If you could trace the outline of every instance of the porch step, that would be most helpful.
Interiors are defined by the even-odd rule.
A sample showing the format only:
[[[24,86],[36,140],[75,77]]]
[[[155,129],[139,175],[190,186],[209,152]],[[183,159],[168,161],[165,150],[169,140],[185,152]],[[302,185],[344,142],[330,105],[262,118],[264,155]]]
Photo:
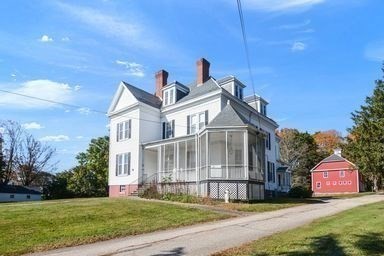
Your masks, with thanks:
[[[139,194],[138,190],[134,191],[128,196],[136,196],[136,198]]]

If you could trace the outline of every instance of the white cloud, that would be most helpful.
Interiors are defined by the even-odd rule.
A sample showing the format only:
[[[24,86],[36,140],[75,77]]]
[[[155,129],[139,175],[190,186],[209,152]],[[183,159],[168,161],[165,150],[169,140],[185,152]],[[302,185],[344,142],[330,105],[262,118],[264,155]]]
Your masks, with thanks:
[[[116,60],[116,64],[124,66],[127,70],[128,72],[127,74],[131,76],[144,77],[144,69],[143,65],[133,62],[124,61],[118,60]]]
[[[12,73],[11,76],[12,77],[16,77],[16,74]]]
[[[281,25],[275,28],[278,28],[276,29],[288,30],[297,29],[305,27],[311,23],[311,20],[305,20],[304,22],[291,24],[287,24]]]
[[[76,85],[75,87],[74,85],[74,91],[78,91],[82,88],[81,87],[80,85]]]
[[[41,129],[45,127],[40,124],[36,122],[31,122],[29,123],[25,123],[22,125],[25,129],[29,130],[30,129]]]
[[[301,42],[294,42],[291,48],[292,51],[294,52],[298,51],[302,51],[306,49],[307,47],[307,45],[305,43]]]
[[[140,19],[136,17],[134,12],[128,13],[125,15],[118,15],[108,14],[99,10],[77,5],[72,5],[58,1],[57,5],[60,9],[77,19],[84,24],[88,25],[89,27],[105,36],[115,38],[127,45],[133,46],[140,49],[152,50],[159,51],[157,50],[164,47],[160,39],[155,36],[156,32],[151,30],[150,28],[144,25]]]
[[[51,42],[54,40],[52,38],[47,35],[43,35],[40,39],[41,42]]]
[[[40,141],[53,142],[57,142],[68,141],[69,139],[69,137],[65,135],[58,135],[54,136],[47,136],[40,138]]]
[[[78,108],[77,111],[81,114],[85,115],[89,115],[91,111],[90,109],[86,107],[81,107],[83,108]]]
[[[69,42],[70,40],[70,38],[68,37],[65,37],[61,38],[61,41],[65,42]]]
[[[85,137],[83,136],[79,135],[81,136],[76,136],[76,139],[83,139]]]
[[[308,9],[315,5],[325,2],[325,0],[247,0],[243,2],[246,8],[267,12],[271,12],[292,11],[303,11]]]
[[[0,106],[4,107],[15,108],[27,108],[42,109],[55,107],[60,106],[57,104],[32,98],[34,97],[51,101],[55,101],[65,103],[70,103],[73,99],[74,95],[73,94],[74,89],[66,83],[61,83],[49,80],[40,79],[38,80],[33,80],[24,82],[19,85],[17,89],[7,90],[15,94],[7,93],[0,93]],[[22,95],[27,95],[31,98],[21,96]],[[0,88],[5,86],[0,84]]]
[[[368,60],[384,62],[384,41],[379,41],[381,42],[375,42],[368,45],[365,49],[364,55]]]

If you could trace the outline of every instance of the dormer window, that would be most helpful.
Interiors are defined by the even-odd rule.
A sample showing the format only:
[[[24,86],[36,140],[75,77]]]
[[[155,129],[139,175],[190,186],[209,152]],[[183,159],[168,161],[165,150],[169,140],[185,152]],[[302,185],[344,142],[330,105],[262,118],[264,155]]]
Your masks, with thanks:
[[[241,100],[243,100],[243,88],[238,85],[235,85],[234,92],[235,92],[235,96]]]
[[[175,88],[169,88],[171,89],[164,90],[163,93],[163,100],[164,106],[167,106],[175,103]]]

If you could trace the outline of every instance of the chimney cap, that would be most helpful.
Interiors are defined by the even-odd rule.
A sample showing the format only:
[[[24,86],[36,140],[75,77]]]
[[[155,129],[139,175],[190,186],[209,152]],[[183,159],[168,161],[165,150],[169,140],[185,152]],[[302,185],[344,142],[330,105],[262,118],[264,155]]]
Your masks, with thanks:
[[[342,149],[341,148],[337,148],[335,149],[334,150],[334,154],[340,156],[341,158]]]

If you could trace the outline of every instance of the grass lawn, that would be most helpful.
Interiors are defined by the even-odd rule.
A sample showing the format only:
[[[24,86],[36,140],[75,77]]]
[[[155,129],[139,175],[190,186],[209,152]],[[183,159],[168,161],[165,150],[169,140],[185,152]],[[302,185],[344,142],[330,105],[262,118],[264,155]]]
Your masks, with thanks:
[[[333,216],[320,219],[303,227],[264,238],[246,245],[215,254],[217,256],[242,255],[285,255],[294,256],[305,255],[309,256],[326,255],[344,256],[349,255],[384,255],[384,202],[381,202],[352,209]]]
[[[209,211],[168,204],[135,200],[122,199],[96,198],[94,199],[78,199],[37,202],[0,204],[0,255],[18,255],[23,253],[46,250],[61,247],[76,245],[118,237],[149,232],[197,223],[226,218],[230,216]]]

